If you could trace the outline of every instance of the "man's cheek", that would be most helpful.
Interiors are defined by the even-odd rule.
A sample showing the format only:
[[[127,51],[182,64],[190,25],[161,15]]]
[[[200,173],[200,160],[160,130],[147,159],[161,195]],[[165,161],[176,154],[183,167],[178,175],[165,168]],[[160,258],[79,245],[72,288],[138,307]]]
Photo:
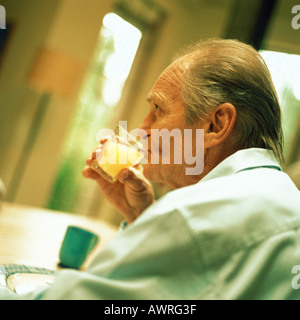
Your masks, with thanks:
[[[148,142],[150,147],[150,152],[148,152],[148,163],[151,164],[157,164],[161,163],[161,147],[159,141],[150,138]]]
[[[185,164],[190,165],[185,168],[185,175],[199,175],[203,172],[204,166],[204,129],[196,129],[196,134],[193,138],[192,132],[185,128],[184,145],[184,156]],[[193,167],[190,166],[193,165]]]

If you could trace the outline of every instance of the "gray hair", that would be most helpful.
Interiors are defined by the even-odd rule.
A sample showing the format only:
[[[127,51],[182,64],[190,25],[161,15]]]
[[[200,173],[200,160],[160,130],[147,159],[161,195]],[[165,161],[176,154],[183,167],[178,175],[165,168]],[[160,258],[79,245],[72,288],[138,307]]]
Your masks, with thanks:
[[[181,93],[186,109],[186,121],[191,124],[198,118],[204,119],[219,105],[226,102],[234,105],[237,111],[237,119],[234,131],[236,136],[236,144],[241,149],[253,147],[258,147],[273,150],[279,161],[284,163],[283,150],[283,136],[281,124],[281,111],[277,95],[268,69],[263,59],[255,49],[248,45],[236,40],[210,39],[198,43],[185,50],[181,57],[187,57],[189,65],[182,78]]]

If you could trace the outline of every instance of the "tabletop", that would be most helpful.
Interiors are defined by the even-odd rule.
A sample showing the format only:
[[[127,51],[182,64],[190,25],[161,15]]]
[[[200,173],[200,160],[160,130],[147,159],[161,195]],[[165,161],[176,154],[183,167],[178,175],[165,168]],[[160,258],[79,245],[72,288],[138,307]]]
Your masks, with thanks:
[[[87,267],[89,263],[109,241],[113,239],[117,232],[118,228],[99,219],[72,214],[41,208],[33,207],[17,204],[7,202],[3,202],[0,209],[0,264],[21,264],[38,267],[52,269],[56,269],[59,258],[59,252],[66,230],[69,225],[74,225],[96,233],[101,238],[97,246],[88,258],[83,268]]]

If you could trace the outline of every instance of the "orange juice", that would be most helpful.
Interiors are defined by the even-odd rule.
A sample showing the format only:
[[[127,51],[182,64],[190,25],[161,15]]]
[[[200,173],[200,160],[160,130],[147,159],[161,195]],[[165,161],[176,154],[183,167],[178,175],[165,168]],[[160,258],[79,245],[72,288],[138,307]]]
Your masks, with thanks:
[[[94,160],[91,167],[107,180],[112,183],[115,182],[120,171],[125,168],[128,168],[140,162],[143,157],[143,155],[141,151],[131,146],[126,145],[119,143],[116,141],[108,140],[103,146],[103,151],[101,152],[101,156]]]

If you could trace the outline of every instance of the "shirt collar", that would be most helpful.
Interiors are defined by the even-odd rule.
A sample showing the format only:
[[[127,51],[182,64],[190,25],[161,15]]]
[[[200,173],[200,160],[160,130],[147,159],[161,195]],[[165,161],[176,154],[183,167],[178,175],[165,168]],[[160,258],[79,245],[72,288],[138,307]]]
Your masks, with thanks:
[[[257,148],[246,149],[240,150],[230,156],[224,160],[219,164],[202,179],[199,181],[202,182],[216,178],[233,174],[243,171],[261,167],[273,168],[281,171],[281,168],[275,156],[273,151],[265,149]]]

